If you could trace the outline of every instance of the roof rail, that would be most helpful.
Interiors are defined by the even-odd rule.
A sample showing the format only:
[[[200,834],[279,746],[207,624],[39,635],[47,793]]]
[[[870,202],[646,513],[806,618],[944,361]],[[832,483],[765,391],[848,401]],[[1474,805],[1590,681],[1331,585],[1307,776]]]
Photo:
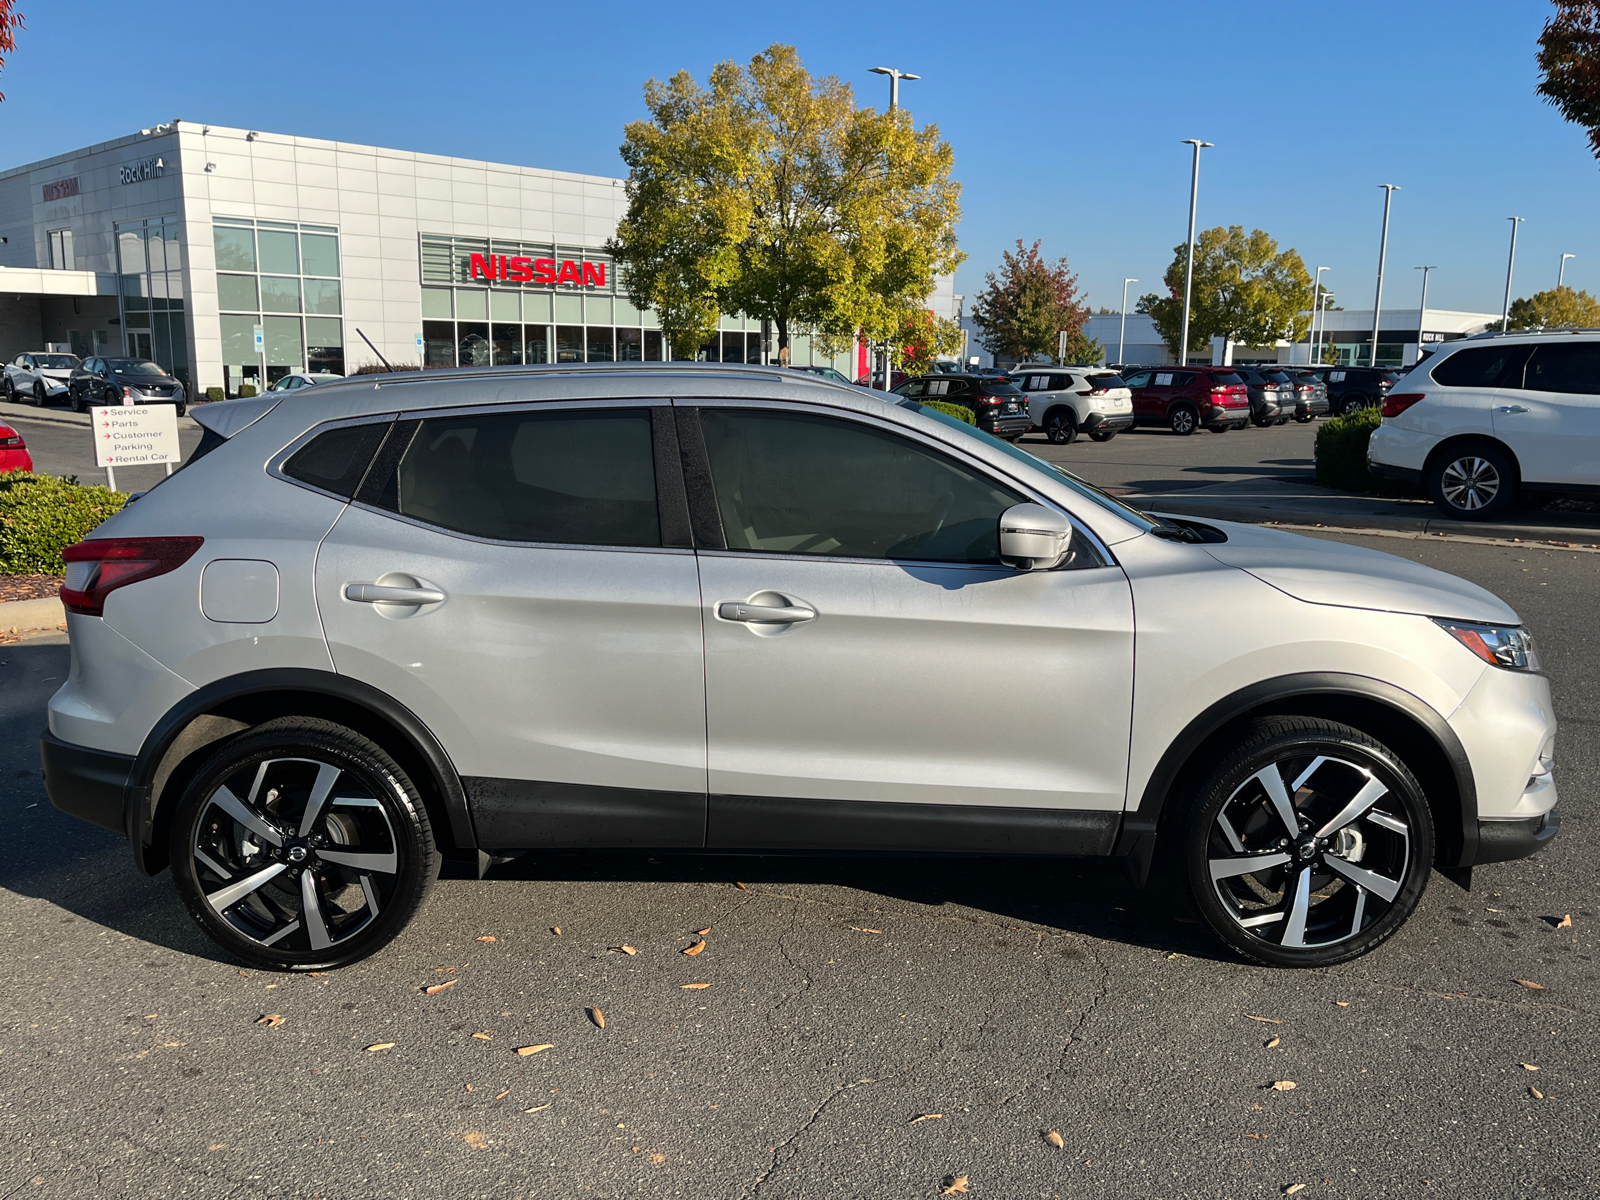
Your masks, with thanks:
[[[1569,334],[1600,334],[1600,327],[1557,327],[1555,328],[1528,328],[1504,330],[1487,330],[1468,336],[1465,340],[1473,340],[1515,336]]]
[[[512,378],[532,376],[545,377],[566,375],[579,376],[650,372],[669,372],[673,374],[739,375],[764,377],[787,382],[799,381],[821,386],[848,386],[805,372],[793,372],[780,366],[689,362],[657,362],[514,365],[490,367],[440,368],[349,376],[342,383],[371,382],[373,386],[395,386],[413,383]]]

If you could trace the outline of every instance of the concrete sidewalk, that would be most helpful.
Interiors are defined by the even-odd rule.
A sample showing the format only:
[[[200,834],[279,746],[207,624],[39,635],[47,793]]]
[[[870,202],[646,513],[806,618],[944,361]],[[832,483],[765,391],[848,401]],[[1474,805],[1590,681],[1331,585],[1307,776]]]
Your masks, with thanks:
[[[37,405],[0,402],[0,423],[15,420],[89,428],[91,417],[86,413],[78,413],[63,405]],[[198,429],[198,425],[188,416],[178,417],[178,429]]]

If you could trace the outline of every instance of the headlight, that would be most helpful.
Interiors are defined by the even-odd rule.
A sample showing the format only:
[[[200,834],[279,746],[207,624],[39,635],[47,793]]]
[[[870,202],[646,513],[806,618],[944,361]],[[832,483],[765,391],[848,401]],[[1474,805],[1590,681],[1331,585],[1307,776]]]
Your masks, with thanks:
[[[1535,672],[1541,670],[1541,664],[1534,646],[1532,635],[1521,627],[1477,624],[1436,619],[1436,623],[1478,657],[1490,665],[1512,670]]]

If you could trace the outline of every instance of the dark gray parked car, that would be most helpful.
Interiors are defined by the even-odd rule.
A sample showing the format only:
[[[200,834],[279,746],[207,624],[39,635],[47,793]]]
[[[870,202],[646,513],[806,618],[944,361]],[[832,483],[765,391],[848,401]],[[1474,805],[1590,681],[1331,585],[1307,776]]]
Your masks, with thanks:
[[[1288,375],[1271,365],[1258,366],[1236,366],[1232,369],[1240,375],[1249,392],[1252,423],[1260,428],[1285,423],[1294,416],[1294,387]]]
[[[1303,368],[1288,367],[1282,369],[1292,382],[1295,390],[1295,418],[1304,424],[1319,416],[1327,415],[1329,411],[1328,390],[1326,383],[1311,371]]]

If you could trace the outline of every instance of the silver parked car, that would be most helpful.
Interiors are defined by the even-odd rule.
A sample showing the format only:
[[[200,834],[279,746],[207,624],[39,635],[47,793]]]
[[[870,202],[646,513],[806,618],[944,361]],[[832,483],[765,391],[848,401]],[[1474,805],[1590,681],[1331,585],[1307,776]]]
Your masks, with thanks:
[[[938,412],[779,368],[642,364],[486,369],[365,378],[197,409],[205,439],[181,469],[65,552],[72,665],[41,740],[46,786],[55,806],[128,837],[140,870],[170,869],[193,919],[242,961],[296,971],[350,963],[389,942],[421,904],[444,854],[475,860],[530,847],[1122,856],[1141,880],[1158,860],[1185,881],[1210,928],[1243,955],[1282,966],[1325,966],[1366,952],[1394,933],[1416,906],[1434,866],[1465,884],[1474,865],[1531,854],[1556,833],[1551,692],[1518,614],[1484,589],[1406,560],[1260,527],[1166,519],[1137,512],[1052,465]],[[993,717],[965,736],[940,715],[959,708]]]
[[[17,355],[11,362],[5,364],[0,379],[0,398],[12,403],[24,398],[30,399],[37,405],[43,405],[49,398],[66,395],[70,378],[80,360],[73,354],[50,352],[30,352]]]

